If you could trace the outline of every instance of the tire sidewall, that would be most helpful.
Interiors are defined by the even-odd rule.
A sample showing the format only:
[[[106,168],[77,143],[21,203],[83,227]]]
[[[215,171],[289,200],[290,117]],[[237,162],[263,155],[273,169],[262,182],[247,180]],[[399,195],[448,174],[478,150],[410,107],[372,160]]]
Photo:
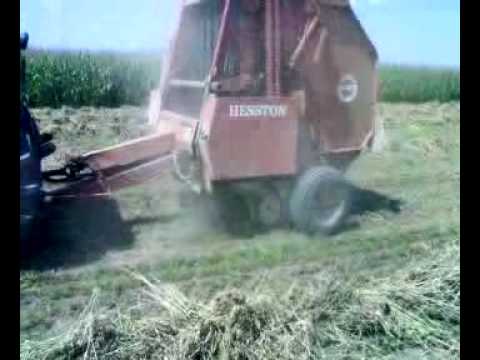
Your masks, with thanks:
[[[321,166],[322,167],[314,167],[307,170],[299,177],[291,194],[289,204],[289,211],[291,220],[294,226],[300,230],[309,234],[313,234],[318,232],[326,235],[330,235],[337,231],[343,224],[351,209],[351,193],[349,185],[340,172],[333,168]],[[340,187],[344,194],[341,206],[342,206],[341,212],[333,223],[327,225],[317,220],[316,215],[313,213],[314,203],[317,199],[317,195],[321,188],[328,184],[333,184]]]

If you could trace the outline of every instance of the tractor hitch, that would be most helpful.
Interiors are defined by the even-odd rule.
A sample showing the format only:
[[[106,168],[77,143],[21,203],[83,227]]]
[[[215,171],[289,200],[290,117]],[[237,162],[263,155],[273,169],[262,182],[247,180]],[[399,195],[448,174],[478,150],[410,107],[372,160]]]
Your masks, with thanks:
[[[129,187],[139,185],[161,176],[166,170],[171,168],[173,163],[175,139],[173,134],[158,134],[141,138],[98,151],[91,152],[71,160],[62,168],[43,172],[44,180],[52,184],[64,184],[54,189],[45,194],[52,197],[70,197],[108,195],[113,192]]]

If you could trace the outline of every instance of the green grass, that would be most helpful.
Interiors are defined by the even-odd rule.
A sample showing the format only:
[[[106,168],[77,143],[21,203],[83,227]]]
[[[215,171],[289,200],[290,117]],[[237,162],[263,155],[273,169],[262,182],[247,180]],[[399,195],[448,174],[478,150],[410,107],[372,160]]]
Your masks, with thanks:
[[[27,81],[29,100],[32,107],[58,107],[63,105],[76,106],[102,106],[113,107],[126,104],[143,105],[148,101],[150,91],[157,86],[160,78],[161,55],[128,54],[28,51],[26,55],[27,61]],[[381,101],[390,102],[411,102],[418,103],[432,101],[458,101],[460,97],[460,75],[459,70],[385,65],[380,67],[381,93]]]

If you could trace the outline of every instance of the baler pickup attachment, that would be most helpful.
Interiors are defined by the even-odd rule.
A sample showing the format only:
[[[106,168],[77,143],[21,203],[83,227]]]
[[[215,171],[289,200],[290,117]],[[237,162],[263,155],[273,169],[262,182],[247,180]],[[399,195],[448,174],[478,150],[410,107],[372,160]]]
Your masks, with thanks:
[[[44,172],[45,180],[55,183],[68,181],[68,184],[48,192],[47,195],[58,197],[92,196],[107,195],[113,191],[117,191],[124,188],[141,184],[156,178],[162,175],[169,170],[173,159],[176,143],[174,133],[161,133],[143,137],[101,150],[88,153],[70,161],[63,169]]]

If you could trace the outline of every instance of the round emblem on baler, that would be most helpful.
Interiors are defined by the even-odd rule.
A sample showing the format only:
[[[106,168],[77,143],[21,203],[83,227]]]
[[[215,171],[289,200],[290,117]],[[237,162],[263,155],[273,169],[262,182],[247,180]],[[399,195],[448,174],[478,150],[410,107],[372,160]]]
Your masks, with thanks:
[[[340,80],[337,90],[337,94],[341,102],[345,103],[349,103],[355,100],[358,94],[358,83],[354,76],[350,75],[344,75]]]

